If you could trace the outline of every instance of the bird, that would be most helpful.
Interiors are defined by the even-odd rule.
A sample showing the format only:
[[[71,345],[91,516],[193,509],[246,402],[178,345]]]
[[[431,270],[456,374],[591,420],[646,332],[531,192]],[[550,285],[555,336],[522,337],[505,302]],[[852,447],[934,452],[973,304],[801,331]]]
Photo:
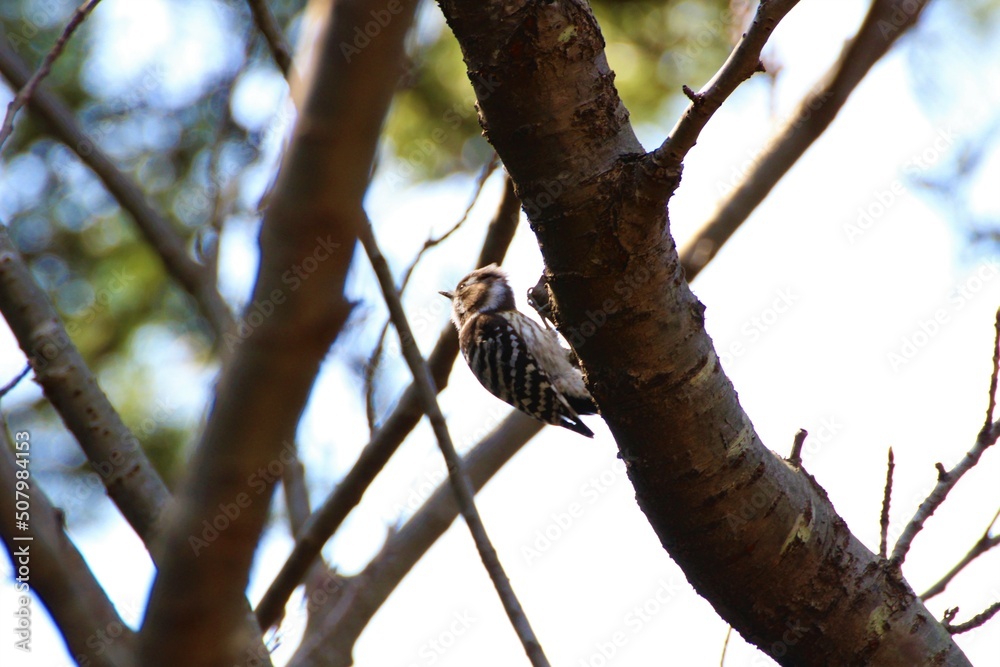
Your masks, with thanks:
[[[556,331],[543,328],[518,310],[507,276],[495,263],[466,274],[453,291],[438,292],[451,300],[453,322],[459,334],[460,349],[470,369],[483,386],[493,395],[543,423],[557,425],[591,438],[595,435],[581,419],[580,415],[597,414],[597,407],[584,382],[581,370],[570,361],[570,350],[561,346]]]

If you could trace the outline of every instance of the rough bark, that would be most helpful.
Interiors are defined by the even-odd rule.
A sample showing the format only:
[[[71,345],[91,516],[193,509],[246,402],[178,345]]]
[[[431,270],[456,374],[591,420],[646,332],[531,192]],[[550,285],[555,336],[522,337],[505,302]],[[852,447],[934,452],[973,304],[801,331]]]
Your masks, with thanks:
[[[696,588],[743,636],[783,664],[965,665],[969,662],[904,580],[853,536],[813,478],[766,449],[740,405],[704,327],[704,307],[688,289],[669,230],[666,205],[680,174],[647,156],[634,136],[605,58],[601,33],[587,5],[575,0],[539,3],[442,0],[441,6],[460,44],[479,103],[481,124],[515,182],[544,257],[558,326],[580,356],[592,391],[625,459],[639,504],[662,543]]]

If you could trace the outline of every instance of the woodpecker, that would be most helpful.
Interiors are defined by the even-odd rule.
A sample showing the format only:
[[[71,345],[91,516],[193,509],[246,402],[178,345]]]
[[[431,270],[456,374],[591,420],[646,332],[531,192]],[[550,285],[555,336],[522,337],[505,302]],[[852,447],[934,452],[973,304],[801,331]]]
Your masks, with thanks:
[[[461,351],[472,372],[485,388],[497,397],[525,413],[545,423],[558,425],[588,437],[593,437],[593,432],[581,421],[579,414],[596,414],[596,405],[584,383],[580,369],[569,361],[570,351],[561,345],[554,330],[544,329],[516,309],[514,297],[505,273],[494,263],[470,273],[461,280],[453,292],[445,291],[438,292],[452,301],[452,319],[458,331]]]

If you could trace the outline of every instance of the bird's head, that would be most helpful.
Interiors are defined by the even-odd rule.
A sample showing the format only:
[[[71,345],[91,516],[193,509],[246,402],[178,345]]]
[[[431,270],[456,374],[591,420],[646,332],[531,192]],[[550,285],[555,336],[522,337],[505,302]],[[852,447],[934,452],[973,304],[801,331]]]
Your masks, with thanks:
[[[494,263],[467,274],[452,291],[444,291],[438,292],[452,301],[452,319],[458,329],[474,314],[511,310],[515,309],[514,295],[507,281],[506,274]]]

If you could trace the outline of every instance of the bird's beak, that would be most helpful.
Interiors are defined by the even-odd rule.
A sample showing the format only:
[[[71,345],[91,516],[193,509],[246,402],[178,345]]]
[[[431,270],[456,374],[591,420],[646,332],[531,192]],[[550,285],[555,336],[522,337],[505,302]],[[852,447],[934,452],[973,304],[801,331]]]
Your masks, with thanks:
[[[439,291],[439,294],[449,299],[449,300],[453,298],[453,294],[452,292],[444,291]]]

